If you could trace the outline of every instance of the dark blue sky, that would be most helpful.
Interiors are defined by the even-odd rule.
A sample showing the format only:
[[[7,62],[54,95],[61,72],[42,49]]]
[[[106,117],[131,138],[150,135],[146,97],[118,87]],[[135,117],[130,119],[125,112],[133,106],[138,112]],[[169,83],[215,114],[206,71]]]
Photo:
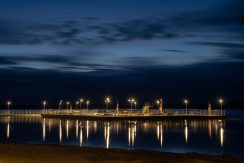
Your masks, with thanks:
[[[162,96],[173,103],[180,103],[182,98],[188,97],[197,103],[203,103],[210,98],[214,100],[218,97],[223,97],[230,102],[243,102],[244,96],[244,63],[244,4],[242,0],[207,0],[203,1],[189,0],[137,0],[133,1],[129,0],[116,1],[112,0],[71,0],[20,0],[0,0],[0,101],[3,102],[7,99],[12,99],[18,103],[36,103],[42,99],[53,101],[60,99],[75,99],[82,96],[103,102],[102,98],[107,95],[126,100],[126,96],[137,96],[141,101],[150,100]]]

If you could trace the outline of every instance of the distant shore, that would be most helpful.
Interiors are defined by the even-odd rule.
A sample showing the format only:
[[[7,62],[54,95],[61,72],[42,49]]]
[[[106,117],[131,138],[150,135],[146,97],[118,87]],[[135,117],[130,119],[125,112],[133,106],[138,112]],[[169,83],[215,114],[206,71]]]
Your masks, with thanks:
[[[76,162],[129,162],[167,162],[171,163],[182,162],[202,162],[200,163],[209,162],[244,162],[244,158],[238,158],[226,155],[222,156],[215,156],[203,154],[190,153],[182,154],[161,152],[157,152],[140,150],[133,150],[111,149],[105,149],[85,147],[62,146],[60,145],[49,145],[27,144],[1,143],[0,144],[0,162],[16,162],[20,163],[25,162],[30,162],[34,163],[41,162],[46,162],[44,163],[53,162],[63,163],[67,162],[71,163]]]

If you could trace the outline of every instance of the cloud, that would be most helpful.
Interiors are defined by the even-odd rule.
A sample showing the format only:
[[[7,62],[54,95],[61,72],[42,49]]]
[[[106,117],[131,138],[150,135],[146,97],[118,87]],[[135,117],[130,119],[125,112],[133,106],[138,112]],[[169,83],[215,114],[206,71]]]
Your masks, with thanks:
[[[230,62],[232,61],[237,62],[244,61],[244,43],[237,43],[231,42],[233,43],[227,42],[212,42],[208,41],[210,42],[192,42],[192,44],[199,45],[207,46],[211,46],[219,48],[220,53],[223,54],[220,58],[219,56],[218,59],[222,58],[220,59],[222,60],[215,60],[218,61],[225,61]]]
[[[109,64],[111,65],[92,63],[88,63],[89,59],[92,55],[96,55],[96,53],[87,51],[80,51],[76,52],[76,56],[72,56],[48,55],[36,55],[38,54],[32,55],[23,55],[21,56],[17,55],[13,56],[13,54],[10,56],[6,55],[2,56],[0,56],[0,68],[7,69],[14,69],[18,70],[23,69],[24,72],[26,70],[24,69],[33,70],[48,70],[52,71],[71,72],[91,72],[96,71],[115,70],[119,70],[123,68],[124,69],[122,65],[115,65]],[[77,56],[78,53],[79,56]]]
[[[168,36],[169,32],[167,32],[166,27],[162,20],[148,21],[150,20],[141,19],[143,20],[135,20],[126,22],[116,25],[115,26],[115,32],[114,36],[117,36],[118,39],[127,41],[139,39],[146,40],[156,38],[164,38]]]
[[[11,21],[5,22],[0,23],[0,36],[2,36],[0,40],[0,44],[40,44],[48,42],[58,44],[79,44],[84,43],[88,44],[107,43],[122,41],[144,40],[159,39],[171,39],[176,37],[179,35],[174,32],[167,29],[167,25],[164,24],[163,19],[147,20],[149,19],[137,19],[133,20],[115,23],[109,23],[105,24],[103,23],[90,25],[86,26],[80,22],[74,21],[66,21],[62,23],[58,24],[36,24],[34,23],[30,25],[28,24],[20,26]]]
[[[69,57],[65,56],[61,57],[63,56],[50,56],[40,55],[37,55],[33,56],[0,56],[1,61],[3,61],[3,60],[8,62],[13,63],[11,62],[16,63],[21,61],[30,62],[37,61],[53,63],[67,63],[71,61],[71,59]]]
[[[192,42],[192,44],[198,45],[211,46],[223,48],[233,48],[244,49],[244,43],[240,43],[226,42],[213,42],[210,41],[206,42]]]
[[[0,20],[0,44],[17,45],[41,45],[46,44],[58,49],[61,54],[46,51],[46,52],[33,55],[27,52],[25,55],[12,54],[8,58],[6,54],[2,54],[1,62],[6,65],[23,64],[24,62],[33,63],[47,64],[54,69],[66,70],[77,70],[82,69],[86,70],[121,69],[156,66],[161,65],[183,65],[215,60],[216,55],[226,58],[231,58],[231,55],[236,56],[228,50],[236,48],[239,54],[243,46],[244,34],[240,19],[242,20],[241,6],[234,11],[233,6],[237,7],[243,3],[239,1],[238,5],[233,3],[232,5],[218,6],[213,9],[206,9],[202,11],[183,12],[174,15],[147,17],[121,21],[106,22],[99,18],[86,18],[74,20],[51,22],[27,22],[18,23],[14,20]],[[213,57],[211,53],[204,55],[200,53],[206,53],[199,50],[203,45],[209,48],[212,53],[215,48],[219,50]],[[95,53],[90,52],[86,53],[83,49],[97,48]],[[136,45],[132,43],[137,43],[136,48],[131,50],[130,48],[124,48],[125,43],[127,47]],[[117,53],[115,48],[124,50],[127,54]],[[169,52],[166,55],[159,55],[159,51]],[[209,34],[216,41],[204,41],[209,39]],[[157,47],[153,41],[162,41],[162,46],[157,42]],[[182,48],[188,41],[191,45],[187,44],[187,48]],[[71,50],[74,49],[82,49],[78,52]],[[110,59],[110,49],[113,54]],[[143,45],[147,45],[148,49],[144,48]],[[197,53],[194,57],[192,52]],[[178,46],[173,46],[175,42]],[[182,54],[181,59],[178,54]],[[199,51],[199,57],[196,55]],[[62,55],[68,55],[64,58]],[[119,64],[115,67],[113,64]],[[232,42],[234,40],[239,43]],[[68,51],[63,52],[64,49]],[[114,48],[112,44],[115,44]]]
[[[7,57],[4,57],[0,56],[0,65],[7,66],[11,65],[15,65],[18,63],[16,62],[11,60]]]
[[[39,24],[34,22],[30,24],[22,25],[21,26],[16,23],[9,20],[0,20],[0,44],[40,44],[49,42],[49,43],[66,45],[73,44],[103,44],[117,42],[140,40],[165,39],[171,39],[185,37],[194,37],[193,33],[198,31],[203,28],[206,30],[220,26],[225,27],[230,27],[229,32],[235,32],[231,29],[240,25],[240,19],[242,23],[243,16],[240,12],[241,8],[234,9],[232,8],[243,4],[243,2],[239,1],[230,5],[218,8],[213,11],[208,10],[204,11],[185,12],[174,16],[169,16],[160,18],[156,17],[144,18],[111,23],[103,23],[100,21],[94,21],[99,18],[86,18],[84,19],[93,22],[87,24],[81,21],[70,20],[59,23],[47,23]],[[221,30],[227,30],[226,28]],[[243,32],[243,30],[239,32]]]
[[[228,30],[229,32],[236,33],[233,29],[238,27],[242,23],[243,25],[243,10],[244,2],[240,0],[236,1],[230,2],[222,6],[218,6],[213,9],[207,9],[200,11],[184,12],[174,16],[172,15],[169,16],[151,17],[111,23],[104,23],[96,17],[87,17],[82,20],[70,20],[62,22],[52,22],[46,23],[28,22],[30,23],[23,22],[21,23],[9,20],[0,20],[0,44],[39,44],[48,43],[65,45],[76,44],[86,44],[90,45],[97,44],[104,44],[118,42],[141,40],[145,40],[160,39],[165,40],[186,37],[194,37],[194,32],[202,32],[202,29],[209,30],[212,28],[218,28],[221,30]],[[237,32],[244,34],[243,29],[239,29]]]

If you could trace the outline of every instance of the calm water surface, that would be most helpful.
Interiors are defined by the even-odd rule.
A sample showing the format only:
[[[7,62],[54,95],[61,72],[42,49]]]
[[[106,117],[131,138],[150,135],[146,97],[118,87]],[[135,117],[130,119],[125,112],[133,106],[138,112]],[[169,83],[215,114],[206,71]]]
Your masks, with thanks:
[[[230,109],[226,111],[227,116],[228,116],[226,120],[186,120],[140,121],[97,121],[75,120],[43,119],[39,117],[0,117],[0,142],[9,142],[55,144],[78,146],[85,147],[116,148],[131,149],[141,149],[183,153],[186,152],[193,152],[215,154],[219,155],[225,153],[237,156],[244,156],[244,110],[238,109]]]

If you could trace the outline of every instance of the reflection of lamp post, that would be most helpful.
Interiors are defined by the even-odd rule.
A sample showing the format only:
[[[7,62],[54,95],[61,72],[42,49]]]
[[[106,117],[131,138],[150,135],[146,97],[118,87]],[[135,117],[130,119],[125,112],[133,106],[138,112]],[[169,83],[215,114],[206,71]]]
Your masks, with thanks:
[[[105,100],[106,108],[107,111],[108,109],[109,104],[111,101],[109,97],[108,96]]]
[[[80,101],[76,101],[76,110],[77,110],[79,102]]]
[[[45,111],[46,107],[47,102],[45,101],[43,101],[43,108]]]
[[[7,103],[8,111],[10,109],[11,101],[7,101]]]
[[[129,99],[128,100],[129,103],[130,101],[131,107],[132,110],[132,105],[135,100],[134,98],[131,98]]]
[[[80,98],[79,103],[80,101],[79,106],[81,110],[81,103],[85,100],[81,99]]]
[[[67,111],[68,110],[70,102],[68,101],[66,103],[67,107]]]
[[[223,99],[219,99],[219,101],[221,109],[221,117],[222,115],[222,111]]]
[[[187,109],[188,105],[188,100],[186,99],[185,98],[184,102],[186,106],[186,113],[187,115],[187,111],[188,107]]]
[[[64,101],[60,100],[59,105],[59,111],[61,108],[61,106],[63,102]]]
[[[87,106],[87,111],[88,109],[88,108],[90,101],[88,101],[86,102]]]

